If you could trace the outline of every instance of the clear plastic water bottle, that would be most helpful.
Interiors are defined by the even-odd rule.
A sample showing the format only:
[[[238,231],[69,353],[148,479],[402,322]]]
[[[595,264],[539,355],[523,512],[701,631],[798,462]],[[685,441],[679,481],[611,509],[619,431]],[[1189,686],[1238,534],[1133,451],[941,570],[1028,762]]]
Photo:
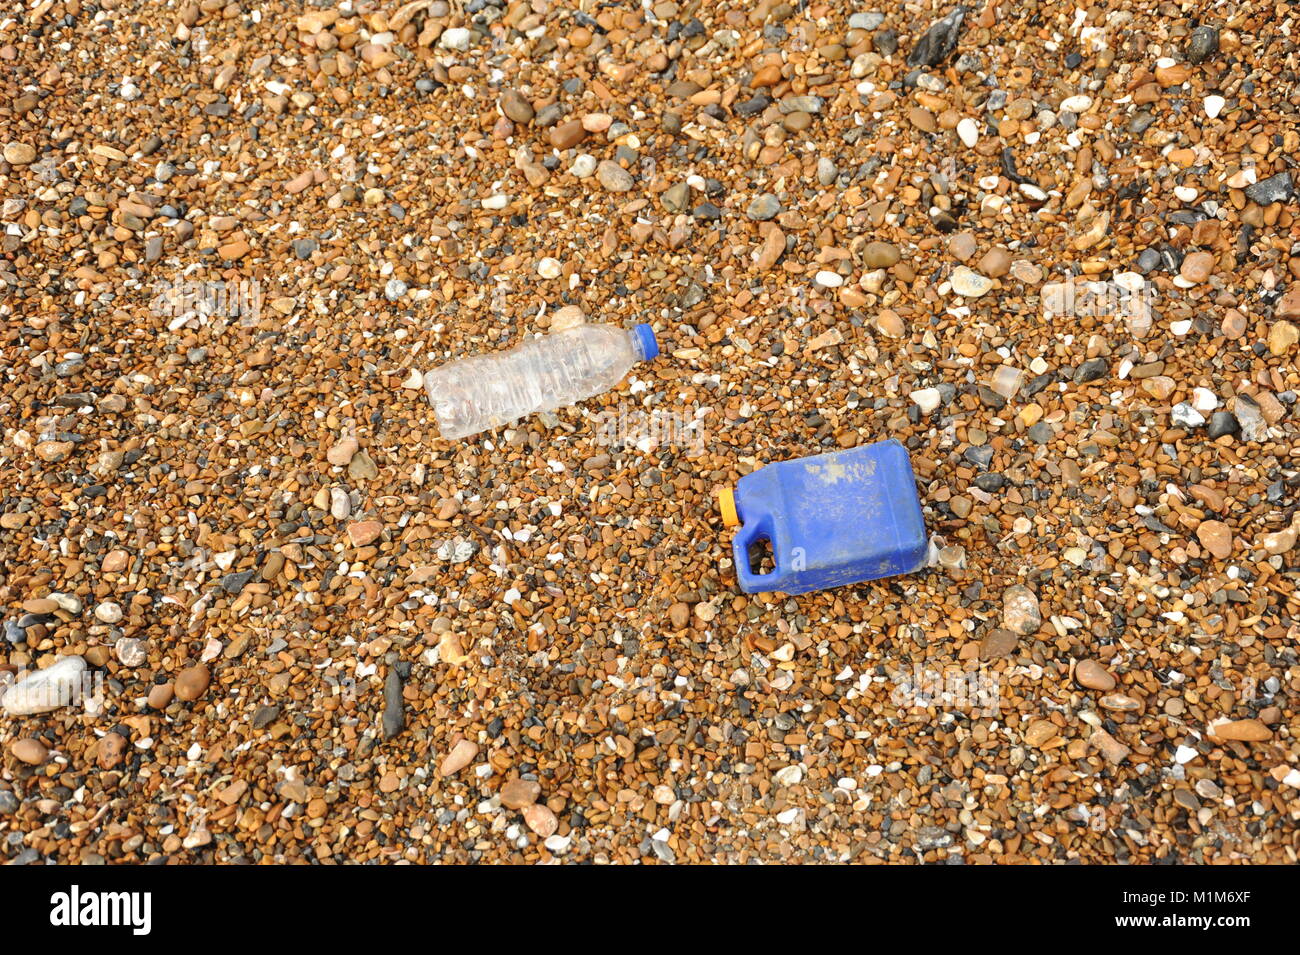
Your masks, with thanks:
[[[660,352],[651,326],[642,323],[630,330],[611,325],[583,324],[549,335],[530,338],[506,351],[456,360],[425,373],[424,384],[444,439],[458,439],[511,423],[527,415],[568,406],[608,390],[622,380],[634,363],[655,358]]]

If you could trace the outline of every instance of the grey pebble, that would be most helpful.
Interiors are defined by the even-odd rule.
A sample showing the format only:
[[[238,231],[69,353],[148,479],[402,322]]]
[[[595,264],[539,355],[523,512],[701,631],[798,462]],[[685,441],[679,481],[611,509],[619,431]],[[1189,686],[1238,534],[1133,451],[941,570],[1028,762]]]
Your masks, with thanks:
[[[382,716],[383,739],[391,739],[399,734],[405,725],[404,706],[402,695],[402,679],[395,664],[389,667],[384,686],[384,708]]]
[[[873,31],[885,21],[885,14],[877,11],[855,13],[850,16],[848,23],[849,28],[867,31]]]
[[[963,455],[967,461],[982,469],[987,469],[993,458],[995,450],[991,445],[983,445],[977,447],[973,446],[966,449]]]
[[[221,579],[221,587],[227,594],[236,595],[240,593],[247,584],[256,575],[257,571],[253,569],[227,574]]]
[[[1284,171],[1245,188],[1244,193],[1251,201],[1261,205],[1268,205],[1274,202],[1289,200],[1295,191],[1289,172]]]
[[[747,216],[753,221],[767,221],[775,217],[781,210],[781,205],[775,196],[769,193],[765,193],[758,196],[751,201],[747,209]]]
[[[780,102],[781,113],[807,112],[813,114],[820,113],[825,101],[820,97],[811,95],[791,95],[783,98]]]
[[[1073,381],[1077,384],[1091,382],[1105,377],[1109,369],[1108,361],[1103,357],[1097,357],[1084,362],[1075,370]]]
[[[1230,411],[1219,411],[1212,414],[1206,429],[1207,436],[1211,439],[1215,439],[1221,436],[1238,433],[1240,429],[1237,419]]]
[[[661,201],[666,211],[673,213],[682,213],[689,207],[690,193],[690,186],[683,182],[672,185],[662,194]]]
[[[20,626],[17,622],[10,620],[6,620],[3,625],[5,638],[8,643],[13,644],[19,644],[25,642],[25,629]]]
[[[1027,434],[1029,438],[1039,444],[1046,444],[1051,442],[1054,438],[1054,430],[1052,426],[1046,422],[1039,421],[1027,430]]]
[[[963,6],[958,6],[946,16],[935,22],[919,40],[908,55],[906,63],[914,67],[920,66],[929,67],[939,65],[954,51],[967,8]]]

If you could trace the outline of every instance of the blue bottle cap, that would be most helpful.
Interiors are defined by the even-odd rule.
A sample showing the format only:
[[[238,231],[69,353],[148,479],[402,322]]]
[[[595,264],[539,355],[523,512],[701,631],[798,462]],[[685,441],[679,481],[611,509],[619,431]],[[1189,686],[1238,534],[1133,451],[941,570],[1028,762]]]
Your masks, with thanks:
[[[644,360],[652,360],[661,353],[651,325],[643,323],[635,325],[634,329],[644,354]]]

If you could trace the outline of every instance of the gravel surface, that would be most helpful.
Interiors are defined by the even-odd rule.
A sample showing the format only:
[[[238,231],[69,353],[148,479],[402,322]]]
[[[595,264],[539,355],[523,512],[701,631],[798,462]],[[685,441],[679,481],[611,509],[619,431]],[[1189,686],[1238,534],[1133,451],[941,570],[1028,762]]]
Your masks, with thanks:
[[[0,672],[15,685],[0,702],[0,857],[15,862],[1296,862],[1299,787],[1296,457],[1300,290],[1294,13],[1286,4],[908,5],[470,0],[307,7],[279,2],[43,0],[0,17],[0,613]],[[712,490],[767,462],[892,437],[910,448],[935,549],[923,573],[796,598],[739,593]],[[440,440],[418,381],[429,366],[582,321],[653,324],[664,352],[602,398],[459,443]],[[610,444],[607,418],[680,424],[670,435]]]

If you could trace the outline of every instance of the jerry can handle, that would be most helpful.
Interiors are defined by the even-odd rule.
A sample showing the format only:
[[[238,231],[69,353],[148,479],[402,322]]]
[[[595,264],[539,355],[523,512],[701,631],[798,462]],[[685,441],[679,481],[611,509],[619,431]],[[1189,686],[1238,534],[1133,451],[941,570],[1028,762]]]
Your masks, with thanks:
[[[743,524],[733,540],[733,560],[736,566],[738,579],[749,588],[762,589],[766,586],[775,584],[781,572],[778,548],[770,527],[770,519]],[[756,540],[767,538],[772,546],[773,570],[768,573],[760,575],[752,573],[749,557],[749,548]]]

